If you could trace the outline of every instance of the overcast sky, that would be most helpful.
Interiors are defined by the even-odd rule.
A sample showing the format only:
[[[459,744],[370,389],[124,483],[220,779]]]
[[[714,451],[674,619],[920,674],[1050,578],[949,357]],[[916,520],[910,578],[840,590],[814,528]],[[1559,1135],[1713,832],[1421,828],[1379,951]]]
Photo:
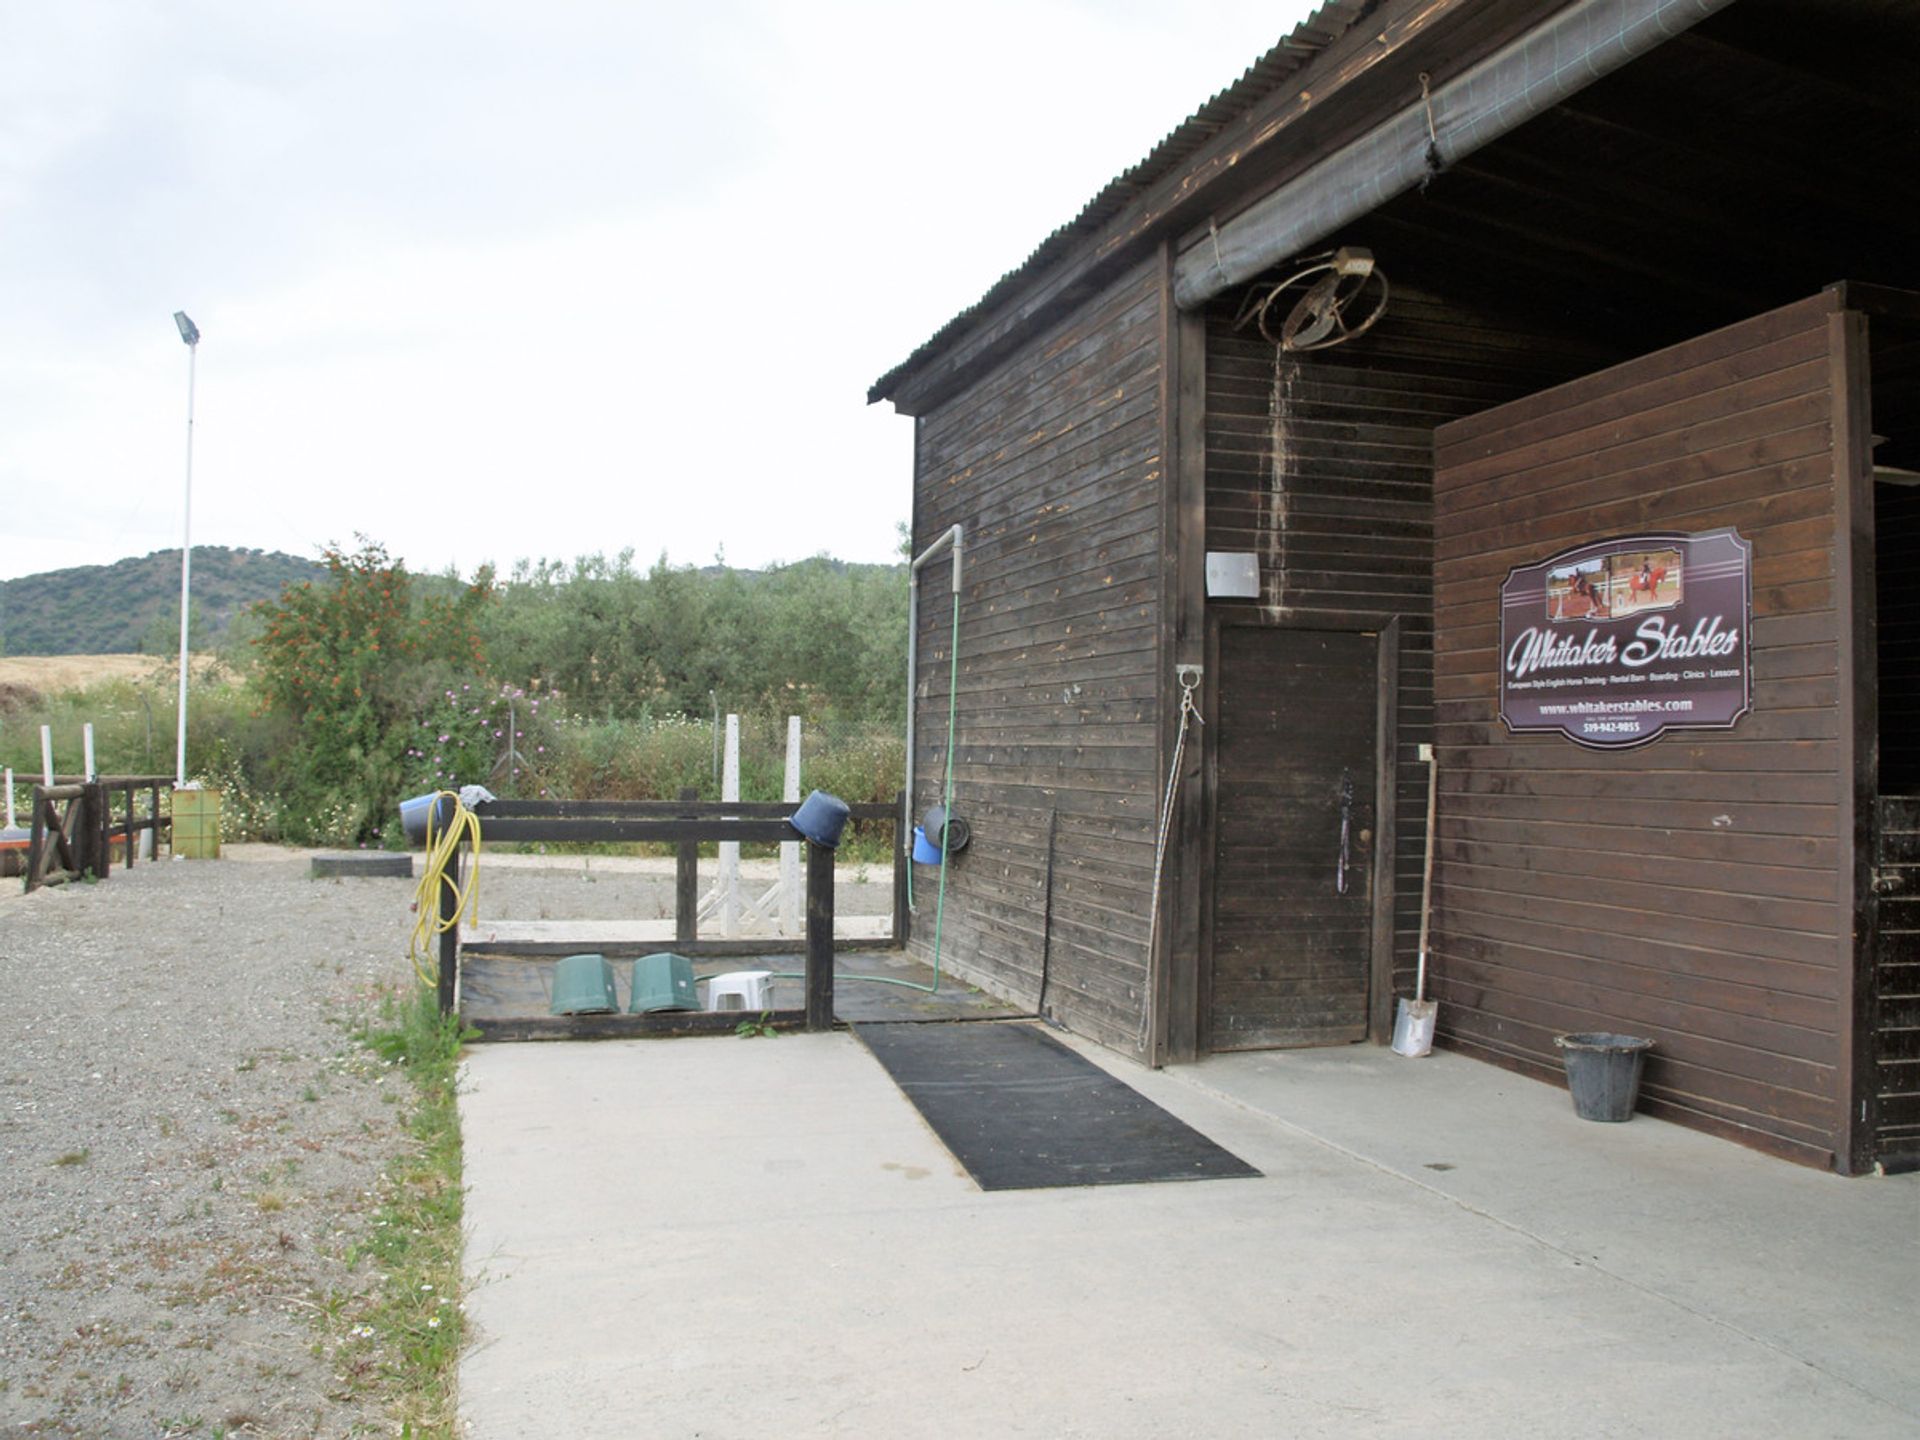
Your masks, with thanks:
[[[363,532],[418,569],[634,549],[642,562],[766,564],[826,552],[854,561],[891,559],[909,504],[911,424],[864,391],[1312,10],[1303,0],[975,0],[964,7],[823,0],[708,0],[701,4],[452,0],[0,0],[0,579],[177,546],[184,500],[188,355],[169,316],[184,308],[200,326],[193,470],[193,541],[303,553]]]

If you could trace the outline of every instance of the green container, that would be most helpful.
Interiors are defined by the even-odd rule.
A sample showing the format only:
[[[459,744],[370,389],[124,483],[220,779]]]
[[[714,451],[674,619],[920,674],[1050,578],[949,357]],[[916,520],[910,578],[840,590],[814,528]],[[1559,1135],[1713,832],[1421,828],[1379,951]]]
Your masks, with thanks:
[[[221,838],[220,815],[220,791],[204,789],[176,789],[172,791],[171,852],[177,857],[194,859],[219,858]]]
[[[668,951],[641,957],[634,962],[631,974],[629,1013],[647,1013],[669,1011],[698,1011],[702,1008],[696,990],[692,962],[686,957]]]
[[[595,953],[569,956],[559,961],[554,969],[550,1014],[558,1016],[617,1012],[619,1006],[612,968],[602,955]]]

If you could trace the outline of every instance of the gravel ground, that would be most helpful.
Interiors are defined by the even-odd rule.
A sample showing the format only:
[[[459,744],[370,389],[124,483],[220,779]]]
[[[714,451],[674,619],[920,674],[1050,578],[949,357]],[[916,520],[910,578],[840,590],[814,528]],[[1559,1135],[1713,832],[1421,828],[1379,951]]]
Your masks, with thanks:
[[[331,1436],[392,1433],[360,1383],[379,1356],[349,1332],[354,1313],[377,1279],[346,1256],[374,1222],[382,1171],[407,1142],[399,1121],[407,1083],[368,1056],[347,1033],[383,991],[404,981],[411,883],[400,879],[310,880],[308,852],[234,845],[222,861],[140,864],[103,882],[20,894],[17,881],[0,882],[0,1429],[12,1434],[98,1437]],[[504,856],[482,869],[481,918],[651,918],[672,913],[671,866]],[[840,883],[842,909],[887,909],[886,871],[846,870]]]
[[[20,894],[15,880],[0,887],[0,1428],[12,1434],[102,1437],[189,1435],[329,1436],[391,1432],[376,1404],[354,1392],[371,1356],[321,1316],[330,1301],[344,1314],[376,1283],[364,1264],[350,1271],[343,1256],[372,1222],[382,1168],[405,1142],[398,1118],[407,1083],[368,1057],[346,1032],[380,989],[404,978],[410,885],[403,880],[310,881],[306,855],[277,850],[266,859],[142,864],[99,883]]]

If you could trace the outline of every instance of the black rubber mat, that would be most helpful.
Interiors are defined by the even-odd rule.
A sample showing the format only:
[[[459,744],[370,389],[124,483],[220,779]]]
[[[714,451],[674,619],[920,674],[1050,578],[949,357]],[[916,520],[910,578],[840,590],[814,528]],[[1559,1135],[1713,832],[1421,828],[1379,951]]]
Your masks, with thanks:
[[[859,1023],[854,1030],[973,1178],[984,1190],[1062,1187],[1257,1176],[1260,1172],[1033,1025],[972,1022],[955,1024]]]

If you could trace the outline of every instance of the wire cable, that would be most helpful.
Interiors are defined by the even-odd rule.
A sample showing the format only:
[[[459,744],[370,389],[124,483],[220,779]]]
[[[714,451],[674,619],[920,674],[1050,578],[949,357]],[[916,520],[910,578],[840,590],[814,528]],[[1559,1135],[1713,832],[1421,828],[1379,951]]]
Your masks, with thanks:
[[[1194,696],[1200,682],[1200,670],[1196,667],[1180,666],[1179,681],[1182,687],[1179,726],[1160,813],[1151,890],[1147,959],[1147,968],[1150,975],[1157,939],[1164,857],[1179,785],[1180,768],[1190,723],[1206,723],[1198,714]],[[1151,1011],[1151,984],[1144,991],[1137,1047],[1147,1050]]]

